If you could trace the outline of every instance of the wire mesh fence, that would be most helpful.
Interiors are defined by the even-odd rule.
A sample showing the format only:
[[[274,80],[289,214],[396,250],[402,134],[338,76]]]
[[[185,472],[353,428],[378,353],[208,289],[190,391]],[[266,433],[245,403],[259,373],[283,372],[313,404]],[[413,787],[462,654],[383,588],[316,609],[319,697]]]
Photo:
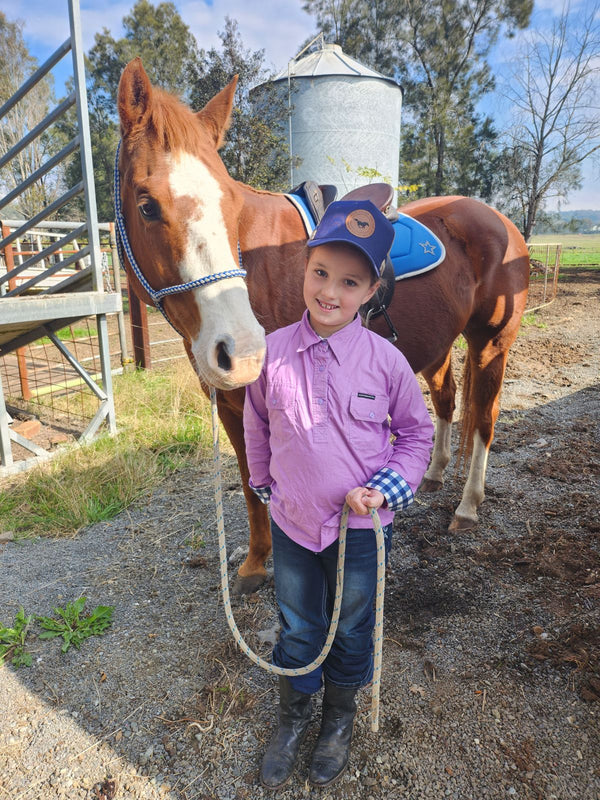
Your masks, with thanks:
[[[24,433],[47,450],[63,442],[77,440],[98,411],[98,397],[73,364],[73,360],[83,367],[91,379],[101,385],[101,370],[98,331],[96,325],[96,316],[78,320],[53,334],[63,346],[58,348],[50,336],[45,336],[0,358],[0,378],[9,412],[15,421],[12,426],[18,431],[26,422]],[[122,292],[124,311],[121,319],[115,314],[107,316],[108,338],[112,375],[134,367],[131,355],[133,349],[132,328],[129,320],[127,283],[123,273],[118,274],[118,286],[112,266],[112,254],[108,251],[103,253],[105,264],[105,292]],[[173,361],[187,358],[181,339],[155,309],[148,309],[148,330],[153,366],[158,367]],[[27,457],[26,451],[15,445],[15,460]],[[33,419],[40,424],[32,431],[31,424]]]
[[[527,311],[531,312],[547,305],[555,299],[557,293],[559,269],[561,261],[562,245],[558,243],[537,243],[529,244],[530,262],[530,280]]]

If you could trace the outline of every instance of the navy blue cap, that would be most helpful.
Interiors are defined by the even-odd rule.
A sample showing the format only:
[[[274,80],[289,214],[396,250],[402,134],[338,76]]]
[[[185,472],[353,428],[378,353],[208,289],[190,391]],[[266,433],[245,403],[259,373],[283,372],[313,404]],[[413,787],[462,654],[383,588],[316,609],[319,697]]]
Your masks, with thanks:
[[[348,243],[358,248],[367,258],[377,277],[381,277],[387,256],[394,240],[394,229],[392,224],[370,200],[341,200],[332,202],[327,208],[319,224],[307,242],[307,247],[315,247],[326,244],[339,243]]]

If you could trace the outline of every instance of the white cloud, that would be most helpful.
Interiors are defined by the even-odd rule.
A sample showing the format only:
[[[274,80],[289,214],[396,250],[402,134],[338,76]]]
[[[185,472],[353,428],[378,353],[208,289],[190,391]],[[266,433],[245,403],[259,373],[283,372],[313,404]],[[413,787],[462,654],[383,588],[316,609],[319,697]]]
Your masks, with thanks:
[[[10,21],[18,19],[24,22],[24,35],[31,52],[37,57],[40,62],[53,53],[69,36],[69,21],[67,1],[63,0],[60,4],[55,0],[51,4],[46,0],[0,0],[0,8]],[[123,0],[102,2],[98,0],[80,0],[83,47],[87,52],[94,42],[94,35],[107,26],[117,37],[120,32],[122,19],[130,10],[134,1]]]
[[[264,48],[266,65],[278,71],[298,52],[304,40],[316,33],[314,22],[308,14],[302,10],[302,0],[262,0],[260,5],[244,0],[214,0],[211,4],[200,0],[175,0],[175,4],[184,21],[198,40],[199,46],[207,49],[220,43],[218,32],[224,28],[226,15],[237,20],[244,47],[253,51]],[[24,32],[29,48],[41,63],[69,36],[67,0],[49,2],[45,0],[0,0],[0,8],[10,20],[20,19],[25,22]],[[94,35],[107,27],[116,39],[122,34],[122,20],[131,10],[136,0],[80,0],[84,51],[94,44]],[[59,9],[64,3],[64,11]]]
[[[218,31],[223,30],[226,16],[237,20],[244,47],[253,51],[264,49],[266,64],[279,72],[297,52],[305,39],[315,34],[315,24],[308,14],[302,10],[302,0],[263,0],[259,6],[246,0],[216,0],[210,5],[192,0],[178,0],[177,5],[183,18],[190,27],[197,39],[200,46],[206,49],[219,44]]]

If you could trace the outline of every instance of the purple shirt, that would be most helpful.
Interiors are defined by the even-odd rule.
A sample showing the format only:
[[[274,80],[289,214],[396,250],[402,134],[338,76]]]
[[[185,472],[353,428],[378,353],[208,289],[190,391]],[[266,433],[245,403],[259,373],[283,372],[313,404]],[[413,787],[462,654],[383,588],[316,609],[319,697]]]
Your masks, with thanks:
[[[418,383],[404,356],[392,344],[363,327],[359,317],[327,339],[321,339],[310,326],[306,311],[299,322],[271,333],[267,338],[267,352],[260,378],[246,389],[244,428],[251,486],[271,488],[271,516],[284,532],[300,545],[319,553],[338,537],[341,513],[347,492],[357,486],[365,486],[383,467],[402,476],[414,494],[426,470],[431,449],[433,429]],[[350,512],[349,527],[372,528],[371,518]],[[383,526],[392,521],[394,511],[382,506],[379,512]]]

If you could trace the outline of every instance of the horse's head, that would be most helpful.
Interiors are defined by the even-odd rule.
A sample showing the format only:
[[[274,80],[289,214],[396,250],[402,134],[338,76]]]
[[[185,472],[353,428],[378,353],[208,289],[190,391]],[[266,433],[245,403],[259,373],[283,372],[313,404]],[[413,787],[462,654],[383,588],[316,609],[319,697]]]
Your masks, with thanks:
[[[195,114],[172,96],[151,85],[140,59],[136,58],[124,69],[119,86],[118,101],[122,139],[119,164],[122,210],[130,248],[146,281],[156,291],[238,269],[238,223],[243,203],[240,190],[228,174],[217,152],[228,126],[237,78],[210,101],[203,110]],[[258,377],[264,356],[264,332],[253,315],[243,278],[237,275],[164,297],[164,310],[169,319],[183,335],[197,373],[204,382],[222,389],[231,389],[252,382]],[[140,297],[151,305],[152,299],[134,275],[133,280]]]

